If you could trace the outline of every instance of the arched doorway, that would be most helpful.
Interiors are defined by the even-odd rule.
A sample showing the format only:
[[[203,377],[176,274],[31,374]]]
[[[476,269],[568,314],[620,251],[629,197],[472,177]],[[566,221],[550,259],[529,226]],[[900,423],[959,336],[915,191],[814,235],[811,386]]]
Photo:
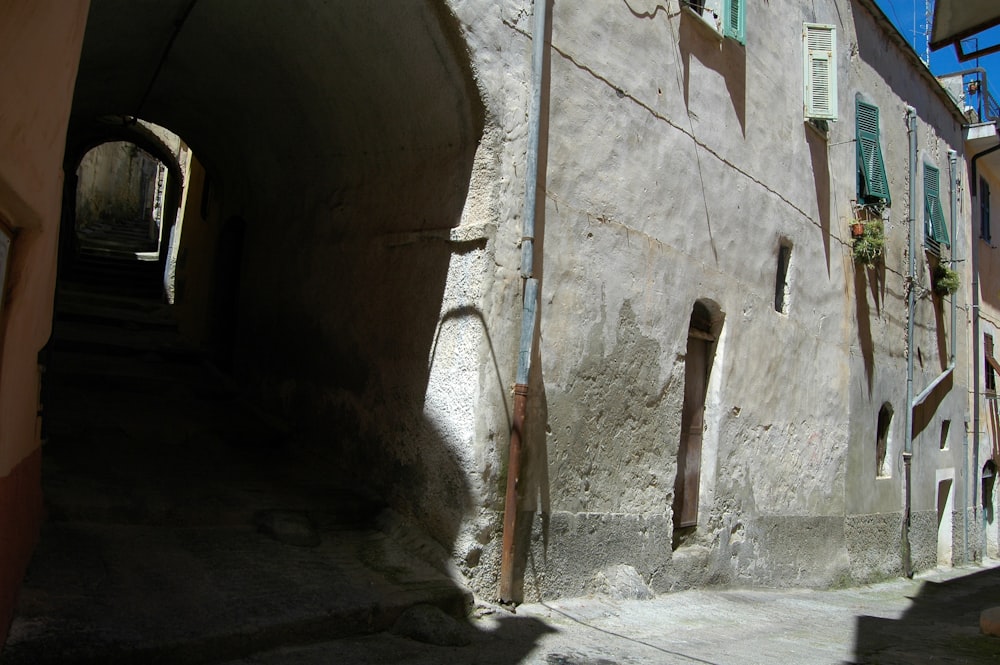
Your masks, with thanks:
[[[698,301],[693,306],[690,318],[686,343],[684,397],[681,418],[681,430],[677,456],[677,472],[675,478],[673,504],[674,548],[678,547],[685,537],[697,527],[699,520],[699,506],[701,498],[703,451],[706,399],[716,343],[721,326],[721,317],[712,311],[706,302]]]

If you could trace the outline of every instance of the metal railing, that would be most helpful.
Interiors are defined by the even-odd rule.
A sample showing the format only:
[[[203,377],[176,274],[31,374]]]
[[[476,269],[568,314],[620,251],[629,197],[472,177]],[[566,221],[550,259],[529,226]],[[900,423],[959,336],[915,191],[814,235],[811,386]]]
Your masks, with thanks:
[[[990,93],[986,71],[981,66],[948,74],[938,77],[942,84],[956,100],[966,113],[971,123],[1000,121],[1000,104],[994,96]]]

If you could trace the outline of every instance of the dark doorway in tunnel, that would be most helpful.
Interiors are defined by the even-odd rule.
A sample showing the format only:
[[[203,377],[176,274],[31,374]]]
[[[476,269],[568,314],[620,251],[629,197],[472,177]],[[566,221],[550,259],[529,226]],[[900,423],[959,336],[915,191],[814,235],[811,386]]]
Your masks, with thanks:
[[[115,141],[102,144],[90,150],[81,161],[76,174],[75,234],[78,247],[82,250],[100,251],[136,256],[144,254],[156,259],[159,251],[167,175],[166,165],[133,143]]]
[[[235,361],[235,341],[239,332],[238,319],[238,307],[245,232],[245,221],[240,217],[232,217],[225,222],[219,237],[216,253],[215,270],[214,308],[216,324],[214,340],[216,362],[226,371],[232,373]]]
[[[91,289],[159,298],[164,297],[164,276],[167,264],[170,237],[179,212],[182,196],[187,149],[178,136],[159,126],[133,118],[104,116],[85,128],[77,126],[69,133],[64,160],[65,179],[59,253],[59,278],[61,286],[84,283]]]

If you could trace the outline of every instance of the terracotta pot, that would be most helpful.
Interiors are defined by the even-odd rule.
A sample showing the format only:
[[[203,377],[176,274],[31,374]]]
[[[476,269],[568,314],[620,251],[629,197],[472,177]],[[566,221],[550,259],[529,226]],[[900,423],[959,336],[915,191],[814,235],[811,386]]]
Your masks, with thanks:
[[[861,237],[863,235],[864,227],[863,223],[859,222],[855,222],[851,224],[851,228],[852,236],[855,238]]]

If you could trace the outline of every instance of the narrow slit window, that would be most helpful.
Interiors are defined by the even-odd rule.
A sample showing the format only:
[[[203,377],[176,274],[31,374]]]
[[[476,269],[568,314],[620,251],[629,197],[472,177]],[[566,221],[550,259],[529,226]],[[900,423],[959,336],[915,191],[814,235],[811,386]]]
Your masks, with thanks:
[[[893,407],[887,402],[882,405],[878,415],[876,438],[876,477],[887,477],[891,474],[887,462],[887,455],[889,444],[890,427],[893,414]]]
[[[992,335],[988,334],[984,334],[984,359],[985,363],[984,370],[984,385],[986,393],[992,396],[996,394],[996,373],[1000,370],[1000,366],[994,356],[994,339]]]
[[[981,227],[980,232],[980,237],[988,242],[991,241],[990,206],[990,192],[987,182],[981,178],[979,191],[980,213],[981,218],[980,222]]]
[[[948,446],[948,441],[950,433],[951,420],[943,420],[941,426],[941,430],[939,444],[939,450],[947,450]]]
[[[784,314],[788,314],[789,294],[788,272],[789,268],[791,252],[791,245],[784,243],[780,243],[778,250],[775,286],[775,299],[774,303],[775,311]]]

